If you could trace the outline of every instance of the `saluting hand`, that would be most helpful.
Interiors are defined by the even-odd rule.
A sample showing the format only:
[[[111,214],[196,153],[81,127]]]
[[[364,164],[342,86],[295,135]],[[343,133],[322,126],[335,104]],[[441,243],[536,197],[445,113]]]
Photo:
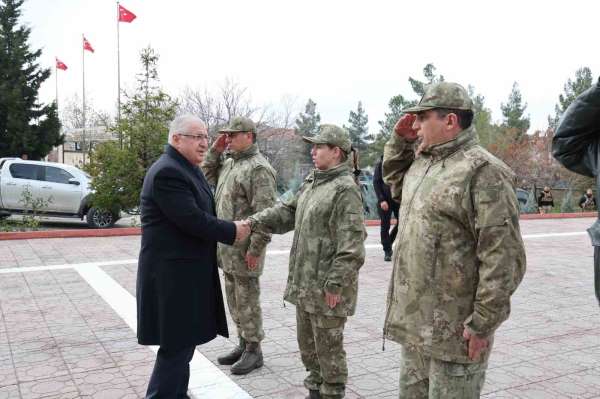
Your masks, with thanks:
[[[217,138],[213,143],[211,147],[213,150],[219,153],[223,153],[225,150],[227,145],[226,142],[226,134],[220,134]]]
[[[406,140],[413,141],[417,139],[417,131],[412,127],[417,117],[415,114],[405,114],[397,121],[394,127],[394,131],[397,135],[406,139]]]

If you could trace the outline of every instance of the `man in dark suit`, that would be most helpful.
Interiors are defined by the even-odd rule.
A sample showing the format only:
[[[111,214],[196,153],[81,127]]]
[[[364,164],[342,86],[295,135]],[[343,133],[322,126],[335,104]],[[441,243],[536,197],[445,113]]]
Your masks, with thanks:
[[[141,214],[142,234],[137,279],[138,342],[143,345],[160,345],[145,398],[186,398],[189,379],[189,365],[197,345],[205,343],[215,338],[217,334],[227,337],[228,331],[217,267],[216,250],[217,242],[232,244],[247,237],[250,229],[240,222],[223,221],[216,218],[213,195],[199,166],[208,150],[208,135],[204,122],[193,116],[181,116],[172,121],[169,132],[169,143],[164,154],[151,166],[146,175],[141,194]]]
[[[380,229],[381,244],[382,244],[384,252],[384,261],[391,261],[392,251],[392,245],[395,239],[397,232],[397,223],[390,234],[390,228],[391,218],[393,214],[398,220],[399,208],[399,204],[395,202],[392,198],[389,186],[384,183],[382,176],[382,167],[383,155],[374,167],[373,186],[378,200],[377,207],[381,222]]]

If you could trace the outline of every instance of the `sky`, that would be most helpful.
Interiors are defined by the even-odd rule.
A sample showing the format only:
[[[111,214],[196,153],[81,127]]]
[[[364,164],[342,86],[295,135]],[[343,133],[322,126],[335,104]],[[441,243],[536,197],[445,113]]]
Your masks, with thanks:
[[[410,99],[417,99],[408,82],[408,76],[422,79],[423,66],[433,63],[446,80],[472,86],[483,95],[495,121],[501,120],[500,103],[506,102],[514,82],[518,83],[531,120],[531,131],[547,128],[547,116],[551,114],[565,83],[582,66],[590,67],[596,80],[600,71],[600,56],[598,49],[600,2],[591,0],[502,1],[436,0],[422,1],[344,0],[200,0],[124,0],[121,4],[138,16],[131,24],[120,24],[121,88],[135,88],[135,74],[140,71],[139,51],[150,44],[160,55],[158,70],[162,88],[176,97],[186,88],[215,90],[228,78],[247,88],[255,104],[276,109],[283,96],[297,98],[298,110],[311,98],[315,101],[323,123],[347,124],[348,114],[361,100],[369,118],[370,133],[377,132],[391,97],[400,93]],[[117,41],[116,2],[107,0],[26,0],[21,21],[31,28],[30,45],[43,50],[41,65],[54,68],[55,55],[68,65],[68,71],[58,71],[58,89],[59,105],[82,92],[82,33],[97,51],[85,54],[86,96],[96,109],[116,114],[117,82]],[[41,86],[41,101],[53,101],[56,95],[55,74]]]

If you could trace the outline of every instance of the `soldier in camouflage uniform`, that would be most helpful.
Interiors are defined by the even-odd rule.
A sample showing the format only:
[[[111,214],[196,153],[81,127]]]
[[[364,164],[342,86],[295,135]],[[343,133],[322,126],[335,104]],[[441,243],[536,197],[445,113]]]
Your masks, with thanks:
[[[509,315],[511,296],[523,278],[525,271],[525,253],[519,226],[519,208],[515,192],[514,175],[507,166],[480,146],[472,124],[473,104],[464,88],[456,83],[443,82],[429,86],[417,106],[406,110],[385,147],[383,168],[384,180],[391,185],[393,198],[401,203],[398,233],[393,254],[394,266],[389,289],[384,330],[384,336],[403,345],[400,379],[400,398],[478,398],[484,382],[488,359],[493,343],[494,332]]]
[[[313,145],[311,153],[316,169],[309,175],[293,198],[252,216],[250,220],[253,231],[264,231],[280,234],[295,230],[289,264],[289,271],[284,300],[296,305],[297,335],[302,361],[309,374],[303,383],[309,390],[309,398],[344,398],[347,373],[346,354],[343,347],[343,332],[347,317],[354,314],[357,300],[358,272],[364,261],[365,253],[364,240],[366,236],[363,213],[361,192],[353,177],[348,157],[352,150],[348,133],[335,125],[321,125],[318,136],[303,138]]]
[[[216,185],[215,201],[217,217],[227,220],[240,220],[275,204],[276,195],[275,171],[259,151],[256,142],[256,126],[249,118],[237,117],[232,120],[229,128],[221,130],[221,134],[210,149],[202,166],[203,171],[209,183]],[[239,337],[239,345],[230,352],[217,359],[220,364],[233,365],[230,371],[234,374],[246,374],[264,364],[260,343],[264,337],[260,299],[259,277],[262,273],[264,262],[266,246],[270,240],[270,234],[256,232],[247,239],[232,246],[218,245],[218,261],[224,275],[226,294],[230,314],[236,325]],[[223,154],[227,146],[230,154]]]

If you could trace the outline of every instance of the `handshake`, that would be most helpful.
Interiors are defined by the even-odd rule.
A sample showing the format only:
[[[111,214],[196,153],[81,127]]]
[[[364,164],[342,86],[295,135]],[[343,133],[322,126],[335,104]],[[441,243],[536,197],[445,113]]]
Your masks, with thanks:
[[[250,220],[244,220],[242,221],[234,221],[234,223],[236,227],[236,234],[235,241],[236,243],[245,240],[251,233],[251,224]]]

